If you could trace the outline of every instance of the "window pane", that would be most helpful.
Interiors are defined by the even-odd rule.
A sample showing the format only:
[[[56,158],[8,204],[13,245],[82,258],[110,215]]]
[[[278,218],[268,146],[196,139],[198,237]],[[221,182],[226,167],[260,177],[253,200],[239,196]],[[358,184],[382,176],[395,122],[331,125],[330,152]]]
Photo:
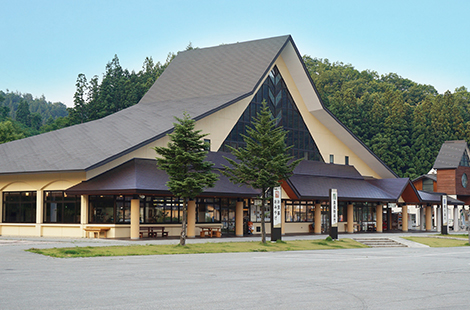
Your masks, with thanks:
[[[80,223],[80,212],[76,212],[81,209],[77,207],[75,202],[65,202],[67,203],[63,203],[63,218],[62,222],[65,223]]]
[[[4,205],[4,213],[5,215],[3,221],[9,223],[16,223],[20,222],[20,216],[21,218],[19,203],[9,203],[8,205]]]
[[[36,223],[36,192],[4,192],[3,199],[3,221],[11,223]]]
[[[116,209],[117,219],[117,223],[121,224],[126,223],[130,224],[130,202],[128,201],[122,201],[122,200],[116,202]]]
[[[20,200],[21,195],[18,191],[18,193],[14,193],[15,192],[11,193],[4,193],[5,199],[4,201],[9,202],[19,202]]]
[[[45,210],[45,213],[44,222],[49,223],[54,223],[58,222],[58,203],[54,202],[50,203],[46,203],[44,206]]]
[[[62,191],[45,191],[44,194],[44,223],[80,223],[81,205],[81,201],[79,196],[73,195],[67,195]]]
[[[90,196],[90,223],[114,223],[114,196]]]

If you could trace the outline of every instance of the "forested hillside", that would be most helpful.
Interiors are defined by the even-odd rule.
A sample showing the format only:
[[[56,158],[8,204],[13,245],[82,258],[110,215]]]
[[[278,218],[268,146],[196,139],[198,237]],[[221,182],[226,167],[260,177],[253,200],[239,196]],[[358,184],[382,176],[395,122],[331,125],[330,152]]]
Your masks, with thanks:
[[[31,114],[37,113],[40,115],[42,123],[45,123],[50,118],[54,119],[58,117],[63,117],[68,115],[65,104],[58,102],[54,103],[47,101],[43,94],[40,98],[35,98],[29,93],[7,92],[0,91],[0,97],[4,98],[3,102],[0,100],[0,105],[8,108],[9,110],[8,116],[14,119],[16,118],[16,112],[21,102],[23,101],[27,103]]]
[[[53,122],[56,118],[66,117],[68,113],[65,105],[59,102],[54,103],[47,101],[43,95],[39,98],[33,98],[32,94],[26,93],[10,92],[7,90],[6,92],[0,91],[0,143],[6,142],[40,133],[42,127]]]
[[[69,121],[71,125],[98,119],[133,105],[137,103],[162,73],[174,56],[171,53],[163,66],[160,62],[155,63],[151,57],[147,57],[144,62],[141,71],[137,72],[131,72],[121,67],[117,54],[106,66],[106,70],[100,83],[97,75],[93,76],[88,82],[85,74],[79,74],[76,83],[76,91],[74,95],[74,107],[69,110]]]
[[[433,86],[419,84],[394,73],[382,75],[370,70],[358,71],[352,65],[304,56],[304,61],[325,105],[329,109],[388,165],[400,176],[413,178],[430,171],[442,143],[447,140],[470,140],[470,94],[466,87],[461,87],[452,92],[448,91],[444,94],[439,94]],[[24,95],[0,92],[0,143],[101,118],[137,103],[166,68],[175,55],[170,53],[164,64],[154,62],[150,56],[145,59],[142,68],[139,72],[130,71],[122,68],[116,55],[106,66],[104,75],[100,78],[96,75],[89,79],[83,74],[78,75],[74,97],[74,107],[64,111],[65,107],[59,103],[40,104],[45,98],[34,99],[28,94]],[[186,50],[194,48],[189,44]]]
[[[0,143],[7,142],[34,135],[93,120],[98,119],[123,109],[136,104],[147,91],[168,65],[175,56],[170,53],[167,60],[163,66],[160,62],[154,63],[151,57],[145,58],[141,72],[131,72],[121,67],[117,55],[106,65],[104,74],[101,79],[96,75],[88,81],[84,74],[79,74],[76,83],[76,91],[74,95],[74,107],[68,108],[61,103],[54,103],[46,102],[44,97],[33,99],[31,94],[9,93],[0,92]],[[189,45],[187,49],[193,48]]]
[[[360,72],[350,65],[337,62],[332,64],[326,59],[318,59],[304,56],[304,61],[325,105],[376,154],[401,177],[415,177],[428,172],[432,166],[442,143],[447,140],[470,140],[470,94],[465,87],[461,87],[452,92],[448,91],[444,94],[439,94],[433,86],[418,84],[408,79],[401,77],[394,73],[380,76],[375,72],[367,70]]]

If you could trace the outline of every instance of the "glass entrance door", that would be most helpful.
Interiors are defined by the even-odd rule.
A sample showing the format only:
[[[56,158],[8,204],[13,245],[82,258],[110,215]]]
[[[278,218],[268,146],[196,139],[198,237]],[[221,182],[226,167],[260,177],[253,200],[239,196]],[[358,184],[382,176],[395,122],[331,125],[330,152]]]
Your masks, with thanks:
[[[376,219],[375,206],[369,206],[356,204],[354,210],[354,220],[357,224],[357,231],[367,232],[371,232],[376,230]]]
[[[235,216],[236,200],[234,200],[230,199],[228,204],[222,204],[221,212],[222,234],[229,235],[235,235]]]
[[[329,206],[327,205],[322,205],[322,209],[321,213],[322,217],[321,223],[322,222],[321,228],[321,232],[324,233],[329,233],[330,231],[330,221]]]

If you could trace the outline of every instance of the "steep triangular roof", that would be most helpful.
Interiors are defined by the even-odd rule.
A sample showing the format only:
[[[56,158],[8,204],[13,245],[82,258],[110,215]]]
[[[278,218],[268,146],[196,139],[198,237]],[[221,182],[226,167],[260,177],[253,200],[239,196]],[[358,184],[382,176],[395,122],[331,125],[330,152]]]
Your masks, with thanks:
[[[192,98],[215,98],[223,95],[226,101],[226,96],[231,94],[232,100],[240,99],[252,93],[262,81],[260,78],[264,77],[283,48],[291,38],[290,36],[282,36],[272,38],[191,50],[178,53],[177,57],[173,60],[168,68],[159,79],[149,90],[140,101],[141,104],[151,104],[156,102],[182,100]]]
[[[382,178],[396,177],[395,173],[388,167],[330,112],[324,106],[290,35],[265,39],[192,50],[179,53],[138,104],[101,119],[28,138],[7,143],[0,145],[0,174],[15,173],[79,171],[89,171],[142,147],[163,137],[173,129],[174,116],[182,116],[183,111],[187,111],[194,119],[198,120],[254,94],[280,55],[287,65],[297,88],[309,111],[314,116]]]
[[[132,151],[160,138],[173,129],[174,116],[181,116],[185,109],[193,118],[199,119],[238,100],[251,94],[266,74],[286,43],[291,39],[290,35],[272,38],[194,50],[179,53],[160,77],[138,104],[98,120],[65,128],[55,131],[0,145],[0,174],[14,173],[68,171],[80,171],[92,169]]]
[[[468,158],[468,147],[466,141],[462,140],[456,141],[447,141],[443,143],[434,164],[433,169],[454,169],[458,167],[465,153],[466,153]]]

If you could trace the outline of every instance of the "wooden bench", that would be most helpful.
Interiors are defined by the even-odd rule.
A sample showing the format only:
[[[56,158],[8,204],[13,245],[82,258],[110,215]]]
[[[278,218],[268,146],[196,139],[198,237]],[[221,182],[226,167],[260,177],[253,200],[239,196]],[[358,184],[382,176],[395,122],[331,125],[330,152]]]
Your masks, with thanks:
[[[219,227],[200,227],[201,231],[200,232],[200,237],[202,238],[207,236],[210,237],[221,237],[221,228]]]
[[[140,227],[140,231],[139,234],[140,238],[143,238],[145,233],[147,233],[147,237],[152,238],[157,238],[159,233],[161,236],[162,237],[168,237],[168,231],[165,231],[165,227],[159,226],[149,226],[147,227]]]
[[[84,237],[88,238],[89,237],[89,233],[93,233],[93,237],[96,238],[100,238],[100,233],[103,232],[105,238],[107,238],[107,231],[111,230],[110,229],[109,227],[85,227],[84,229],[86,233],[86,236]]]

